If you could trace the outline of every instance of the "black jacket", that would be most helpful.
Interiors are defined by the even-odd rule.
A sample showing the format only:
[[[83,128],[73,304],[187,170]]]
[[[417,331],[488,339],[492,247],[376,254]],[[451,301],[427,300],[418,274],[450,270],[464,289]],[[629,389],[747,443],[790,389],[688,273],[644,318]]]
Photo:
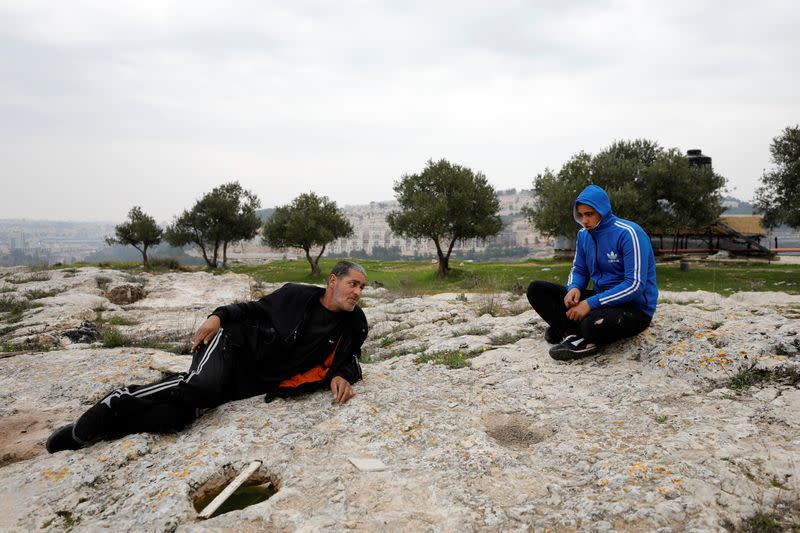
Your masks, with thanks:
[[[324,294],[325,289],[311,285],[289,283],[259,300],[219,307],[211,313],[219,317],[228,338],[229,345],[256,363],[260,379],[275,385],[274,395],[291,395],[314,389],[326,384],[335,376],[341,376],[352,384],[361,379],[362,375],[359,359],[362,345],[368,333],[367,319],[360,307],[356,306],[352,312],[344,312],[345,319],[342,340],[326,378],[323,382],[303,385],[292,390],[278,389],[277,384],[291,376],[274,372],[275,365],[270,365],[270,361],[276,361],[287,354],[301,332],[312,307]],[[298,374],[310,369],[296,369]]]

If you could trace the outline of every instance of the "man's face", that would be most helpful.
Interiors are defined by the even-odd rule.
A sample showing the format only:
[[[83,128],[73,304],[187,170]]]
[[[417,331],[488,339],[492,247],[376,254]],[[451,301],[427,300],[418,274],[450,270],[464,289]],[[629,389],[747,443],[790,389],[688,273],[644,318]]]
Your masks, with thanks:
[[[598,212],[590,206],[583,204],[578,204],[576,207],[579,218],[583,227],[587,230],[591,230],[597,226],[600,222],[601,218]]]
[[[366,283],[366,277],[361,273],[354,269],[350,269],[347,274],[339,277],[331,274],[328,283],[328,291],[332,294],[331,302],[337,311],[352,311],[360,299],[362,291]]]

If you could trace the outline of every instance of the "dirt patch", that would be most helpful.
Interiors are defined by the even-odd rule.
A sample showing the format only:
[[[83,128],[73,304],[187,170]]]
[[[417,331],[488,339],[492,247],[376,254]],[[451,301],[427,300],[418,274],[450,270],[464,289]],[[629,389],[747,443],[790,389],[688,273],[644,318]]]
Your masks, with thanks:
[[[490,413],[482,416],[486,433],[500,445],[514,449],[527,449],[552,436],[553,431],[550,427],[537,425],[531,417],[520,414],[506,414]]]
[[[113,303],[119,305],[125,305],[130,304],[145,298],[146,292],[143,287],[134,285],[120,285],[110,290],[107,294],[107,298]]]
[[[49,426],[50,419],[46,413],[30,411],[18,411],[0,420],[0,434],[2,438],[0,442],[0,467],[20,461],[26,460],[47,453],[43,443],[51,432]]]

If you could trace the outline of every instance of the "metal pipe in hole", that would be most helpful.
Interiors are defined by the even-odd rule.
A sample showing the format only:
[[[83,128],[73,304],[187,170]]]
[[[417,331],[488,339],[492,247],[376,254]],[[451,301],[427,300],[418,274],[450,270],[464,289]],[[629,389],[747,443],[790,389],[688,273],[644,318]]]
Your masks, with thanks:
[[[263,461],[257,460],[250,463],[247,468],[243,471],[219,494],[203,509],[199,515],[200,518],[207,518],[211,516],[231,495],[238,488],[261,466],[262,462]]]

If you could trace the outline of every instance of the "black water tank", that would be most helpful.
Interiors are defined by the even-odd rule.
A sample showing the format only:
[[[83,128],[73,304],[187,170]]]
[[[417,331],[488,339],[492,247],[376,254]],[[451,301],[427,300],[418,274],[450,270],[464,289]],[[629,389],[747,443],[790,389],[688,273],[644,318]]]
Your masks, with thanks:
[[[691,149],[687,151],[687,158],[690,165],[694,165],[698,166],[705,165],[711,165],[712,160],[710,156],[703,155],[701,149]]]

